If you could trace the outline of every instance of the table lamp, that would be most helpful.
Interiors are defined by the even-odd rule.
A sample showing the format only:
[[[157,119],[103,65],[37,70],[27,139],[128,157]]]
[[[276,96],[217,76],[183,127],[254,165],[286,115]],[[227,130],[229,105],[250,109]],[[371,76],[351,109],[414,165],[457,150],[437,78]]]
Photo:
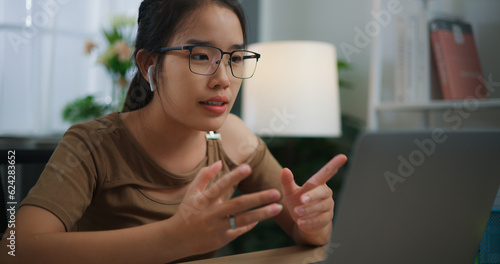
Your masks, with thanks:
[[[329,43],[310,41],[279,41],[275,42],[259,43],[249,45],[248,49],[261,54],[254,77],[244,80],[242,94],[242,119],[251,130],[258,135],[270,137],[276,136],[291,137],[336,137],[341,135],[337,63],[335,47]]]

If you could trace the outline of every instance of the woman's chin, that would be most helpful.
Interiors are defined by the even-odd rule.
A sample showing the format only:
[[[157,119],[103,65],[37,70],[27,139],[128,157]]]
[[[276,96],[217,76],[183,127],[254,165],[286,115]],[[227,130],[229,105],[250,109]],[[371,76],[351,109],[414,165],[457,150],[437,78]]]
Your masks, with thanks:
[[[226,119],[227,115],[226,113],[226,115],[214,118],[211,118],[207,120],[198,126],[198,130],[203,131],[216,131],[220,129],[223,125]]]

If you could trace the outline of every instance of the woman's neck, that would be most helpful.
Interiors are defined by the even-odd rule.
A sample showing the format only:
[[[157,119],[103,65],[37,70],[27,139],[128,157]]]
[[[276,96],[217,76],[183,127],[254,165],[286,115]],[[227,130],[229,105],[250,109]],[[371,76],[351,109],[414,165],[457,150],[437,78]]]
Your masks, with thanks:
[[[168,170],[175,173],[187,173],[196,168],[206,155],[206,147],[205,132],[196,130],[185,126],[178,122],[170,118],[162,111],[158,111],[148,105],[142,109],[120,115],[125,125],[139,143],[145,150],[159,165]]]

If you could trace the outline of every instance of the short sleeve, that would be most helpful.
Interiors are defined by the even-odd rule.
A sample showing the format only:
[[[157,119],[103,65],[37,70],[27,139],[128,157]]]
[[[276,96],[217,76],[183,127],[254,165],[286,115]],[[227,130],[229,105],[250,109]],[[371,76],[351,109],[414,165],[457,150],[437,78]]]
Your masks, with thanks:
[[[58,217],[62,221],[65,226],[67,231],[71,231],[76,222],[82,215],[90,203],[94,192],[96,188],[96,182],[97,174],[93,154],[95,151],[95,147],[92,141],[92,135],[80,125],[76,125],[68,130],[54,152],[41,175],[38,181],[22,202],[21,206],[28,205],[38,206],[49,211]]]
[[[239,190],[244,193],[248,193],[274,188],[281,192],[281,188],[280,175],[282,167],[270,152],[265,143],[260,137],[259,142],[257,147],[254,153],[252,154],[247,163],[252,167],[252,174],[246,179],[241,182],[238,186]]]

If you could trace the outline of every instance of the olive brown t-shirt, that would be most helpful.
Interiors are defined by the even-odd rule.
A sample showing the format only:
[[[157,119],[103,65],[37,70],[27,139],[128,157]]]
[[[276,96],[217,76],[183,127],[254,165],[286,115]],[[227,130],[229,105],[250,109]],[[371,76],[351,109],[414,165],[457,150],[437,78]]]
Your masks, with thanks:
[[[214,181],[239,165],[232,161],[226,154],[219,139],[207,139],[207,155],[192,172],[182,175],[167,171],[157,164],[138,143],[124,125],[117,111],[103,117],[72,126],[65,134],[51,157],[38,181],[21,205],[32,205],[46,209],[58,217],[64,225],[67,231],[94,231],[127,228],[167,219],[176,212],[181,200],[161,200],[149,194],[144,189],[177,189],[190,184],[201,168],[220,160],[223,164],[223,168]],[[281,189],[279,178],[281,167],[271,154],[263,141],[259,138],[259,145],[246,161],[252,168],[252,174],[236,186],[243,194],[272,188]],[[223,200],[230,199],[234,190],[224,195]]]

